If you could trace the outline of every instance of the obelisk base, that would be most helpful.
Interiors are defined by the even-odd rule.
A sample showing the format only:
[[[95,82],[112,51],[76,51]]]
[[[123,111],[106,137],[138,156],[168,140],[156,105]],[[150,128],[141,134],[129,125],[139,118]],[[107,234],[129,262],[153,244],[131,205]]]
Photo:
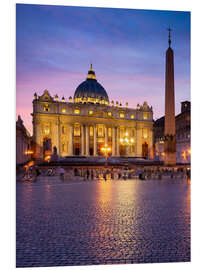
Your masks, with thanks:
[[[176,165],[176,139],[175,135],[167,135],[165,136],[164,147],[164,151],[165,155],[164,162],[165,165]]]

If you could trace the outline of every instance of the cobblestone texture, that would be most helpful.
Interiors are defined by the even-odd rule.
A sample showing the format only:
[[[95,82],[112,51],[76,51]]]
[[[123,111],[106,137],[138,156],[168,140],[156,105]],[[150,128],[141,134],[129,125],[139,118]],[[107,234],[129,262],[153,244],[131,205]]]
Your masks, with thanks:
[[[16,262],[17,267],[57,266],[103,264],[140,263],[171,262],[179,262],[190,261],[190,185],[183,181],[140,181],[136,180],[118,181],[94,181],[73,183],[62,182],[54,177],[40,179],[33,183],[17,183],[16,192],[17,199]]]

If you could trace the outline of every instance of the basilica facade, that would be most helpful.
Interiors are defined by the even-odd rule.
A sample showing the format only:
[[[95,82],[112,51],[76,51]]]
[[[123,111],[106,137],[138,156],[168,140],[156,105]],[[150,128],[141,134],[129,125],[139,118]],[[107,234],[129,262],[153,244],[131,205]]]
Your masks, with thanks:
[[[138,157],[153,158],[153,112],[151,107],[145,101],[142,106],[138,104],[136,108],[128,108],[128,102],[124,106],[117,101],[110,101],[107,92],[97,80],[91,64],[86,80],[79,85],[76,90],[73,99],[71,96],[67,101],[63,96],[60,101],[57,95],[51,96],[47,89],[41,96],[34,94],[33,105],[33,127],[34,157],[37,159],[45,159],[49,157],[53,154],[53,149],[57,149],[57,153],[60,157],[77,156],[100,156],[104,154],[101,149],[105,145],[110,148],[109,156],[123,156]]]

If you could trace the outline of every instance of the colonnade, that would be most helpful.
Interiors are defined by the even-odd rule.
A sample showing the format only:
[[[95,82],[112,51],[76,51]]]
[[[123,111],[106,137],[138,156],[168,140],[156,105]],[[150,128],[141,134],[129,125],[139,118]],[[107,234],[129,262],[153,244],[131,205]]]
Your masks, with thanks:
[[[80,124],[81,129],[80,130],[80,146],[81,144],[80,151],[80,155],[85,156],[89,156],[90,154],[90,126],[92,126],[92,125],[88,125]],[[112,156],[118,156],[120,155],[119,146],[119,128],[117,127],[111,127],[112,131],[111,136],[111,140]],[[74,147],[73,146],[74,140],[74,136],[73,132],[74,124],[69,124],[69,136],[68,155],[71,156],[73,155],[73,151]],[[93,125],[93,152],[93,156],[98,156],[97,141],[97,134],[96,125]],[[108,129],[106,125],[104,128],[104,144],[108,144]]]

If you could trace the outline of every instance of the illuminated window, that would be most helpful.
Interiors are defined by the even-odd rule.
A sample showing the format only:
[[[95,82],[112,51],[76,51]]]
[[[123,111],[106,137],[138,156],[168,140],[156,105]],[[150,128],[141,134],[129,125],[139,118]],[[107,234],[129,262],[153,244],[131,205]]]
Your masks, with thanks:
[[[44,134],[47,135],[51,134],[50,133],[50,129],[49,126],[45,126],[44,130]]]
[[[66,111],[66,109],[64,108],[62,108],[62,113],[65,113]]]
[[[98,132],[98,137],[103,137],[104,136],[104,132],[103,125],[98,125],[98,130],[97,128]]]
[[[112,129],[110,128],[108,128],[108,137],[111,137],[112,135]]]
[[[148,132],[147,128],[144,128],[143,131],[143,138],[145,138],[145,140],[148,136]]]
[[[112,113],[110,112],[108,112],[108,116],[112,116]]]
[[[79,109],[75,109],[74,112],[74,114],[80,114],[80,110]]]
[[[143,114],[143,119],[146,120],[148,119],[148,114],[149,113],[145,112]]]
[[[74,136],[80,136],[80,125],[74,125]]]
[[[92,115],[93,113],[93,111],[91,109],[89,112],[89,115]]]
[[[135,118],[133,114],[131,115],[131,119],[134,119]]]
[[[50,106],[47,104],[45,104],[44,107],[44,111],[46,112],[50,111]]]
[[[90,126],[90,133],[89,131],[90,136],[93,136],[93,128],[94,127]]]
[[[125,114],[124,116],[124,113],[120,113],[120,118],[124,118]]]

